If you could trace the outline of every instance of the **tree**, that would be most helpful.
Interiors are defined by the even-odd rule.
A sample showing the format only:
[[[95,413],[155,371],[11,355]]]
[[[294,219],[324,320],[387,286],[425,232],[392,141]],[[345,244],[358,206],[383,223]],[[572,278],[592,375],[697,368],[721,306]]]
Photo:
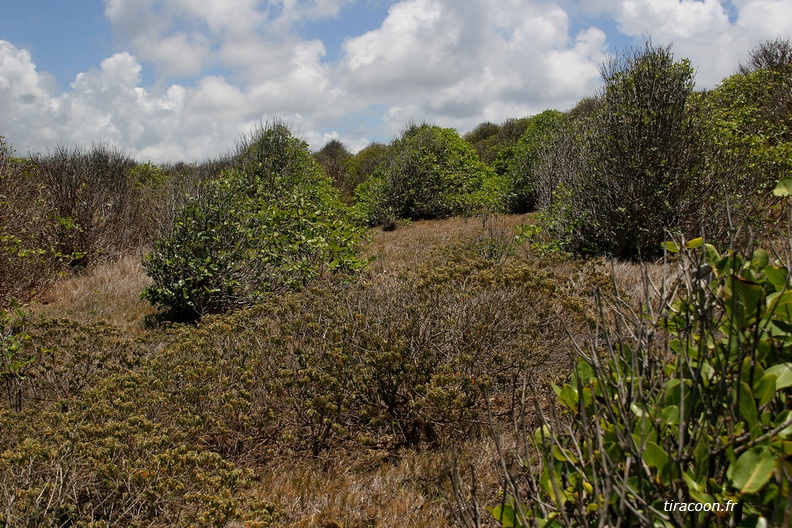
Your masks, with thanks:
[[[558,110],[548,110],[528,119],[526,128],[515,148],[506,173],[505,192],[505,207],[507,211],[514,213],[523,213],[531,211],[537,204],[539,189],[539,166],[554,146],[555,139],[566,126],[567,116]]]
[[[707,121],[705,125],[711,132],[719,172],[729,177],[721,178],[723,194],[728,196],[731,204],[745,218],[766,219],[772,189],[776,182],[792,173],[792,43],[788,39],[762,42],[751,54],[747,65],[741,65],[737,73],[725,79],[705,97]]]
[[[371,225],[382,225],[396,219],[428,219],[468,213],[479,207],[495,206],[500,198],[500,190],[493,171],[480,161],[474,149],[453,129],[421,124],[408,127],[399,139],[393,142],[386,158],[376,168],[369,179],[358,187],[356,197],[358,205]]]
[[[675,61],[669,47],[658,47],[647,41],[645,47],[615,58],[602,68],[604,86],[589,118],[583,118],[580,140],[584,143],[583,154],[585,163],[572,182],[562,216],[556,227],[569,248],[577,252],[607,254],[627,258],[658,255],[666,232],[697,230],[702,218],[698,217],[701,198],[709,195],[703,188],[703,143],[696,120],[697,112],[691,101],[694,86],[693,69],[687,60]]]
[[[349,165],[352,155],[342,142],[336,139],[332,139],[326,143],[324,147],[316,153],[314,157],[325,173],[339,190],[343,199],[348,202],[351,202],[356,184],[350,177],[349,170]]]

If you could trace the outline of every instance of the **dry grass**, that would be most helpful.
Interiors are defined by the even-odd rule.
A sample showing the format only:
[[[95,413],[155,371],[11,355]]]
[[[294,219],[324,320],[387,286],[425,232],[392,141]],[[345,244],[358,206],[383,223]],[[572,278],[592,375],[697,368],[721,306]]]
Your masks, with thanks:
[[[155,312],[149,303],[140,299],[140,294],[152,282],[143,270],[139,255],[129,255],[116,260],[104,262],[91,268],[80,275],[59,281],[33,308],[36,312],[58,318],[68,318],[84,323],[89,323],[101,321],[108,322],[132,334],[138,335],[144,332],[142,322],[144,317]]]
[[[258,484],[253,492],[258,499],[276,507],[278,525],[307,528],[361,528],[365,527],[392,528],[439,528],[456,526],[453,511],[456,507],[450,477],[452,466],[452,452],[458,453],[459,469],[466,482],[477,482],[477,499],[487,504],[497,502],[499,485],[497,469],[497,455],[490,441],[472,440],[454,449],[427,451],[404,450],[393,456],[380,451],[348,453],[330,453],[320,459],[286,460],[275,462],[260,471]],[[482,526],[496,526],[488,521],[488,513],[484,509]]]
[[[396,453],[375,450],[348,452],[331,449],[316,458],[282,455],[255,468],[257,479],[249,493],[258,500],[274,507],[277,519],[272,526],[317,527],[443,527],[456,525],[453,515],[456,505],[449,477],[454,452],[459,454],[459,468],[465,485],[476,482],[476,497],[480,505],[482,526],[496,526],[486,508],[498,503],[500,491],[496,454],[491,440],[474,438],[454,447],[437,447],[432,450],[403,450]],[[128,334],[137,336],[147,333],[142,324],[143,318],[155,311],[148,303],[138,298],[150,281],[142,269],[139,256],[128,256],[115,261],[98,264],[79,276],[61,280],[34,309],[52,317],[73,319],[83,323],[109,322]],[[420,221],[401,225],[394,231],[373,230],[369,254],[377,257],[369,273],[370,280],[388,284],[399,272],[412,270],[437,256],[445,248],[454,247],[466,239],[486,239],[511,240],[515,226],[533,220],[529,214],[486,218],[456,218],[434,221]],[[579,261],[557,261],[553,265],[553,273],[567,278],[566,287],[572,292],[583,291],[587,273]],[[619,288],[638,293],[641,285],[639,268],[631,264],[613,264]],[[538,384],[546,383],[550,374],[543,369],[530,373]],[[555,342],[547,344],[548,352],[568,356],[572,351],[563,349]],[[556,370],[567,361],[555,361]],[[504,438],[505,448],[514,441]],[[493,400],[494,411],[498,411],[498,401]],[[470,489],[462,492],[470,500]]]
[[[426,220],[399,223],[397,229],[392,231],[384,231],[378,228],[372,229],[372,241],[368,254],[377,258],[371,268],[372,274],[413,268],[419,263],[423,262],[439,248],[451,245],[455,242],[467,238],[491,236],[513,236],[515,227],[531,220],[533,215],[503,215],[495,217],[473,217],[467,218],[457,217],[440,220]]]

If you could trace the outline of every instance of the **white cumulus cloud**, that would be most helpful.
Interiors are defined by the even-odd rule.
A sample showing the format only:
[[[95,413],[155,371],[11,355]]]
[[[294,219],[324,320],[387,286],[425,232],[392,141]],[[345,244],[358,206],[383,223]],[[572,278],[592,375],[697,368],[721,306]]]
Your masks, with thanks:
[[[672,43],[676,58],[689,57],[698,71],[698,86],[711,87],[732,71],[761,40],[792,36],[789,0],[510,0],[394,0],[380,24],[349,34],[356,8],[367,0],[105,0],[105,14],[116,38],[118,52],[80,74],[62,92],[50,75],[37,69],[34,56],[14,43],[0,41],[0,131],[19,149],[44,149],[60,143],[111,142],[141,159],[192,161],[224,153],[259,120],[278,116],[290,122],[316,149],[329,139],[339,139],[356,151],[370,140],[388,140],[410,120],[425,120],[467,132],[479,123],[535,114],[548,108],[567,109],[600,86],[599,67],[617,42],[639,42],[649,34],[656,44]],[[339,19],[348,34],[334,43],[303,31],[318,21],[326,28]]]

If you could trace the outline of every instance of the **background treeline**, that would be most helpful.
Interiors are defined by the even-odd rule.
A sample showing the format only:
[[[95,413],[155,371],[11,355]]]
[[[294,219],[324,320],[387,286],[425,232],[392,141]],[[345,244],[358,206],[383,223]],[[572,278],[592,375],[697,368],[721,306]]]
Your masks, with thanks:
[[[792,420],[787,392],[792,383],[792,302],[788,221],[792,165],[792,44],[785,39],[761,43],[733,75],[708,92],[695,91],[691,64],[674,58],[669,47],[647,44],[602,66],[604,87],[572,109],[481,125],[462,138],[454,129],[414,122],[388,144],[374,144],[353,155],[337,140],[314,153],[281,122],[263,123],[220,158],[199,164],[143,165],[109,146],[61,147],[20,159],[4,144],[0,156],[0,525],[9,526],[444,526],[570,526],[746,526],[790,524]],[[35,300],[60,277],[84,277],[131,254],[147,281],[130,295],[150,301],[152,317],[135,328],[82,313],[78,319],[40,316],[15,305]],[[358,480],[341,491],[325,481],[371,475],[378,489],[393,470],[403,473],[393,492],[412,492],[418,498],[386,522]],[[668,515],[660,509],[664,501],[740,503],[734,515]],[[322,506],[309,500],[315,482],[335,495]],[[633,264],[662,256],[667,267]],[[376,504],[380,510],[400,507],[391,497]],[[755,241],[776,245],[766,251],[753,248]],[[332,503],[344,493],[358,502]]]

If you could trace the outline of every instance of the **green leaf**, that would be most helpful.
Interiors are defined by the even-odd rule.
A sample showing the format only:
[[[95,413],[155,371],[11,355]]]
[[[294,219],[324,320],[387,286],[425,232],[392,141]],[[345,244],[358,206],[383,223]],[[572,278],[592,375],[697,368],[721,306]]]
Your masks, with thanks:
[[[787,197],[792,195],[792,178],[784,178],[778,182],[773,192],[773,196],[783,197]]]
[[[775,376],[775,391],[792,386],[792,363],[783,363],[772,366],[765,370],[765,378],[769,375]]]
[[[689,249],[696,249],[702,246],[703,242],[703,238],[702,237],[698,237],[687,242],[686,244],[686,248]]]
[[[661,244],[661,248],[662,247],[667,251],[671,253],[679,253],[680,250],[678,246],[675,242],[671,241],[666,241]]]
[[[755,493],[762,489],[773,474],[773,469],[775,462],[775,457],[771,451],[766,447],[762,446],[758,446],[747,451],[741,455],[730,469],[730,475],[732,483],[740,492],[746,494]]]
[[[766,373],[754,384],[753,389],[754,396],[758,401],[760,406],[764,405],[770,401],[774,397],[776,390],[777,377],[774,373]]]
[[[753,253],[751,263],[750,265],[751,269],[758,273],[765,269],[769,264],[769,256],[766,251],[760,249],[756,249]]]
[[[763,288],[754,282],[743,279],[739,277],[734,277],[732,281],[733,295],[732,303],[727,304],[731,309],[735,322],[740,329],[745,329],[754,323],[764,307],[764,299],[765,293]]]
[[[680,410],[678,406],[674,405],[671,405],[664,408],[662,412],[662,418],[664,423],[670,425],[679,425],[680,421]]]
[[[503,505],[499,505],[490,509],[491,512],[495,520],[499,522],[503,528],[515,528],[516,517],[515,512],[512,506],[508,504]]]
[[[768,303],[768,307],[772,312],[774,317],[787,322],[792,322],[792,291],[786,291],[780,294],[776,293],[772,294],[772,301]]]
[[[757,411],[752,392],[748,384],[741,382],[738,394],[737,396],[739,400],[739,410],[742,418],[745,419],[749,427],[753,427],[757,422]]]
[[[643,455],[643,460],[651,467],[655,468],[660,472],[667,465],[670,459],[666,452],[657,444],[655,442],[649,441],[646,445]]]
[[[787,269],[779,266],[766,266],[763,271],[768,280],[774,287],[776,291],[781,291],[787,286],[788,274]]]

